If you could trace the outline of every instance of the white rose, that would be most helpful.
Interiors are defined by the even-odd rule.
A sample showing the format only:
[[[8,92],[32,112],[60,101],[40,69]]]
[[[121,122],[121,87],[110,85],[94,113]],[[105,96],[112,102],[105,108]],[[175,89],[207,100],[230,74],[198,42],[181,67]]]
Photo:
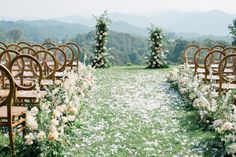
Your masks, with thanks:
[[[211,98],[217,98],[218,96],[218,92],[211,92],[210,94]]]
[[[191,93],[189,96],[190,100],[194,100],[197,96],[195,93]]]
[[[37,106],[33,107],[30,111],[32,115],[32,116],[36,116],[39,111],[37,107],[35,107]]]
[[[229,130],[233,130],[233,128],[234,128],[232,123],[230,122],[226,122],[222,125],[222,129],[226,131]]]
[[[46,139],[46,135],[44,131],[40,131],[37,135],[36,138],[40,141],[44,139],[45,137]]]
[[[64,113],[64,108],[61,106],[57,106],[56,109],[57,111],[62,113],[63,111]]]
[[[67,123],[68,121],[67,117],[63,116],[62,119],[63,123]]]
[[[63,114],[57,110],[54,110],[53,112],[53,116],[55,117],[59,117]]]
[[[57,130],[56,126],[54,125],[50,125],[49,128],[50,132],[56,132]]]
[[[224,122],[220,119],[218,120],[216,120],[214,121],[212,126],[214,127],[212,128],[216,128],[222,125],[223,123]]]
[[[185,93],[189,90],[186,88],[181,88],[180,91],[183,95]]]
[[[67,118],[68,121],[75,121],[76,117],[77,116],[71,115],[70,114]]]
[[[236,143],[233,143],[229,145],[228,146],[229,149],[231,154],[235,154],[236,152]]]
[[[78,112],[77,108],[75,107],[70,107],[68,110],[70,113],[75,114]]]
[[[211,109],[210,110],[214,112],[217,110],[217,101],[214,99],[212,99],[211,102]]]
[[[38,128],[38,124],[35,118],[36,117],[31,116],[33,115],[28,113],[26,116],[26,124],[29,128],[33,130],[37,130]]]
[[[57,126],[58,124],[59,126],[59,121],[55,119],[52,119],[51,121],[51,125]]]
[[[31,133],[29,134],[24,137],[26,141],[25,142],[26,145],[32,145],[33,143],[34,138],[35,139],[34,135]]]
[[[57,131],[53,131],[55,132],[49,132],[48,136],[48,140],[51,141],[57,140],[59,135]]]

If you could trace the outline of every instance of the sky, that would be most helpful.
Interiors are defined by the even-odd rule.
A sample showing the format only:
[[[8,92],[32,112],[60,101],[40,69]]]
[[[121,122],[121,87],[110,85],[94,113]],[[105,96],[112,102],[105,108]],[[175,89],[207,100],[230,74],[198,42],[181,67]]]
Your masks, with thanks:
[[[162,12],[171,11],[202,11],[219,10],[230,13],[236,14],[236,10],[235,8],[236,4],[236,0],[0,0],[1,3],[0,8],[0,18],[20,19],[35,18],[46,19],[60,17],[64,17],[72,15],[80,15],[90,17],[92,14],[97,15],[101,13],[105,10],[108,10],[108,12],[116,12],[134,14],[143,14],[151,16],[153,13],[157,14]]]

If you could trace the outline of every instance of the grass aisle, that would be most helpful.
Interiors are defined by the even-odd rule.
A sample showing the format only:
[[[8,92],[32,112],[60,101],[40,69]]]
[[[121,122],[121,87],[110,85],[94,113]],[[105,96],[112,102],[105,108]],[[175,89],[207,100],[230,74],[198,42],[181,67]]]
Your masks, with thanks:
[[[204,130],[202,127],[198,126],[198,121],[196,111],[186,111],[186,104],[181,100],[179,95],[174,91],[169,89],[169,85],[164,81],[168,70],[148,70],[138,66],[131,66],[129,67],[115,67],[108,69],[100,69],[96,71],[96,85],[91,100],[88,100],[88,104],[83,108],[81,120],[82,128],[78,130],[80,138],[74,149],[76,156],[110,156],[114,157],[135,156],[161,156],[165,157],[170,156],[214,156],[214,153],[217,153],[214,147],[214,140],[215,136],[212,132]]]

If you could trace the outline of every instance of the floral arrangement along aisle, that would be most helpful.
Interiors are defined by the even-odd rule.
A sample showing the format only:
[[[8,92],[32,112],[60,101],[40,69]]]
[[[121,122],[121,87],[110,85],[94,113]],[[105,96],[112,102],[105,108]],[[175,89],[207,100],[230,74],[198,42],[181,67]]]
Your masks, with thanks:
[[[93,68],[90,66],[86,66],[81,63],[77,70],[64,73],[67,78],[66,78],[61,86],[51,89],[47,89],[48,95],[45,99],[41,101],[40,105],[31,109],[27,114],[27,124],[27,133],[25,137],[25,142],[23,150],[24,155],[27,156],[37,155],[44,156],[70,156],[69,151],[70,150],[77,133],[76,132],[76,128],[78,128],[80,123],[79,116],[80,110],[82,106],[83,102],[83,98],[88,95],[90,90],[93,85],[93,74],[92,76]]]
[[[100,17],[96,18],[96,26],[95,43],[94,50],[95,56],[92,63],[92,66],[96,68],[105,68],[109,67],[109,62],[107,56],[107,49],[106,47],[108,35],[109,27],[108,27],[111,22],[112,21],[108,18],[107,17],[107,12],[105,11]]]
[[[150,45],[149,50],[150,48],[150,54],[148,64],[148,68],[167,68],[168,66],[166,59],[164,48],[163,49],[164,43],[164,39],[163,30],[160,28],[153,25],[149,28],[149,32],[150,36],[149,37]]]
[[[236,106],[234,105],[236,92],[235,90],[230,90],[221,96],[218,96],[218,92],[216,92],[212,85],[212,82],[206,84],[202,81],[198,79],[198,76],[194,76],[193,70],[186,65],[181,65],[179,68],[175,69],[168,75],[167,82],[169,82],[172,88],[178,90],[183,97],[190,102],[191,102],[193,107],[197,109],[201,122],[208,126],[216,132],[217,132],[223,143],[222,144],[226,148],[226,152],[234,156],[236,153]]]

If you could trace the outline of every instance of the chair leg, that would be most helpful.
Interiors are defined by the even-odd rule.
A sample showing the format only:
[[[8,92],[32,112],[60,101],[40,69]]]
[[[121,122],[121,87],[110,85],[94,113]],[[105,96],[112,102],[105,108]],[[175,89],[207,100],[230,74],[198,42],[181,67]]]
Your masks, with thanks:
[[[23,123],[23,129],[24,127],[23,132],[23,137],[25,137],[26,133],[26,115],[25,113],[23,117],[25,120]]]
[[[12,153],[13,157],[17,156],[16,155],[16,152],[14,142],[14,135],[12,126],[9,126],[9,136],[10,144],[12,151]]]

